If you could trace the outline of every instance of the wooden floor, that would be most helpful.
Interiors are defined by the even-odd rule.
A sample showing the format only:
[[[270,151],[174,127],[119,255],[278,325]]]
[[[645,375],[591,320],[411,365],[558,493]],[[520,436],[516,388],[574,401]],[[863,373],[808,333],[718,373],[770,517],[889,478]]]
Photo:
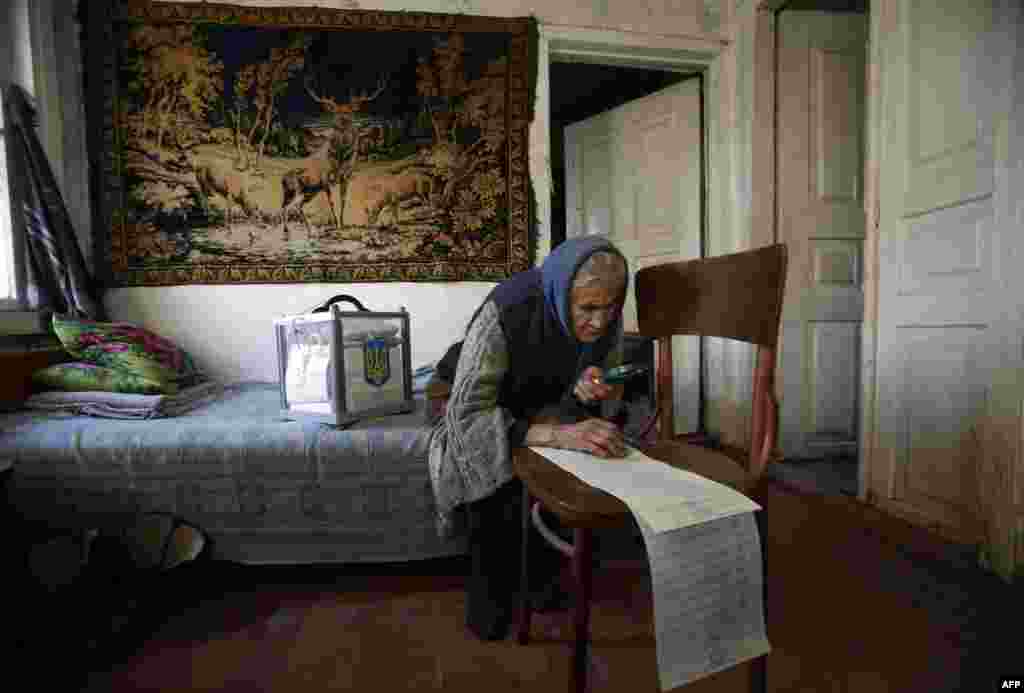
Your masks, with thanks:
[[[859,489],[858,464],[856,456],[837,456],[808,460],[771,462],[765,471],[768,477],[790,486],[833,495],[841,494],[856,497]]]
[[[568,613],[535,615],[532,644],[520,647],[511,636],[504,642],[479,642],[464,628],[463,558],[397,566],[198,567],[152,600],[151,609],[173,611],[134,652],[122,656],[110,670],[77,677],[74,656],[52,650],[31,664],[34,687],[117,693],[124,691],[423,691],[432,690],[481,693],[524,690],[539,693],[567,690],[571,630]],[[768,665],[769,691],[852,693],[962,691],[973,693],[991,690],[994,675],[1018,665],[1021,618],[1005,619],[1022,600],[995,578],[984,575],[917,530],[864,509],[851,498],[803,495],[773,481],[762,501],[768,514],[769,638],[773,646]],[[602,559],[596,575],[591,674],[592,691],[635,693],[658,692],[649,582],[642,553]],[[745,691],[747,670],[744,666],[696,682],[685,690],[696,692]]]

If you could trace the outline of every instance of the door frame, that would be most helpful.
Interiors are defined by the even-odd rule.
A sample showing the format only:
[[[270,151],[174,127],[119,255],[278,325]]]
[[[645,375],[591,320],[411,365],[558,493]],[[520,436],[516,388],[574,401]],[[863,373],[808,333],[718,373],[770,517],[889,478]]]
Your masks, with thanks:
[[[881,118],[882,110],[880,72],[881,59],[880,34],[881,12],[876,8],[877,0],[869,0],[867,13],[868,27],[868,45],[866,65],[865,112],[865,142],[864,183],[865,229],[862,264],[863,268],[864,312],[861,330],[861,392],[860,437],[858,448],[859,479],[858,499],[871,503],[872,495],[870,485],[872,471],[871,466],[876,447],[877,375],[878,255],[880,143],[882,135]]]
[[[772,217],[774,206],[774,64],[772,49],[773,17],[760,0],[753,0],[727,19],[721,34],[667,36],[615,30],[543,24],[539,26],[537,95],[530,133],[530,169],[534,187],[537,219],[536,264],[550,252],[551,207],[550,118],[550,62],[584,62],[682,72],[700,72],[703,80],[704,206],[703,234],[705,254],[715,256],[774,243],[774,225],[759,222]],[[716,362],[717,389],[706,402],[706,419],[725,442],[745,444],[749,434],[751,395],[749,391],[755,352],[743,343],[709,352]]]
[[[704,40],[704,46],[692,45],[656,48],[648,44],[641,45],[630,42],[631,36],[620,32],[601,31],[603,42],[595,42],[597,32],[576,29],[554,28],[541,33],[540,85],[536,93],[543,96],[543,104],[538,104],[538,110],[542,109],[546,132],[544,138],[545,146],[550,148],[550,66],[552,62],[594,64],[659,70],[684,74],[698,80],[700,119],[700,185],[699,198],[700,210],[699,253],[701,258],[707,255],[708,221],[709,102],[713,99],[707,94],[709,85],[708,72],[720,60],[721,46]],[[698,376],[697,431],[705,433],[705,369],[704,346],[702,338],[698,343]],[[545,206],[549,245],[551,224],[551,206],[549,201]],[[549,151],[545,156],[545,161],[550,161]],[[550,200],[550,194],[543,199]]]
[[[861,324],[860,365],[860,402],[857,456],[858,470],[858,500],[871,503],[870,486],[870,465],[875,446],[876,352],[877,347],[878,209],[879,139],[881,135],[879,69],[881,56],[877,38],[880,13],[877,9],[877,0],[868,0],[865,14],[868,25],[868,44],[865,64],[864,119],[865,147],[863,167],[863,202],[865,213],[865,231],[862,254],[862,268],[863,314]],[[790,7],[794,0],[763,0],[762,7],[772,12],[772,87],[777,96],[778,53],[777,30],[779,14],[786,9],[810,11],[834,11],[835,3],[827,0],[800,0],[799,7]],[[774,127],[773,134],[778,131],[778,112],[773,98]],[[777,239],[778,229],[777,207],[773,213],[773,230]],[[773,168],[773,180],[778,170]],[[777,146],[777,139],[773,137],[773,144]]]
[[[623,31],[561,26],[540,25],[538,48],[538,79],[534,126],[531,130],[531,164],[538,161],[534,178],[537,206],[538,224],[537,263],[550,251],[551,208],[550,201],[552,174],[550,168],[550,68],[551,62],[580,63],[649,69],[683,73],[699,73],[702,83],[702,120],[703,126],[702,197],[708,200],[709,134],[719,121],[713,116],[720,101],[720,80],[709,79],[712,72],[721,71],[722,50],[728,46],[727,42],[705,38],[674,37],[643,35]],[[701,245],[708,235],[708,211],[705,203],[702,216]]]
[[[575,179],[570,180],[569,169],[570,161],[576,159],[577,150],[568,146],[570,131],[582,125],[587,131],[593,126],[584,124],[599,119],[605,124],[610,114],[648,99],[658,98],[671,90],[677,90],[691,82],[696,82],[698,140],[697,145],[697,180],[696,202],[698,206],[696,245],[696,258],[707,257],[707,165],[705,112],[705,78],[703,70],[672,70],[682,78],[678,82],[660,87],[655,91],[633,98],[610,109],[564,125],[562,136],[565,147],[564,165],[566,169],[565,184],[567,239],[569,226],[568,217],[578,211],[569,206],[570,190],[574,199],[578,192],[572,189],[580,182],[581,173],[577,172]],[[696,355],[695,362],[689,362],[696,374],[696,399],[684,398],[682,403],[677,401],[673,408],[674,432],[678,435],[705,435],[707,431],[705,419],[706,389],[705,343],[702,335],[693,336]],[[634,272],[639,271],[641,258],[649,256],[645,254],[629,253],[628,259]],[[689,351],[685,344],[682,350],[673,350],[673,361],[680,354]],[[676,384],[682,382],[689,384],[693,382],[689,377],[676,379]],[[575,225],[588,226],[585,220],[577,218]],[[693,252],[693,244],[686,240],[687,252]],[[687,108],[682,111],[673,109],[673,113],[691,113]],[[681,258],[693,257],[679,252]],[[652,386],[655,378],[653,371],[651,377]],[[632,121],[633,117],[627,116],[625,121]],[[695,413],[690,409],[695,404]],[[680,426],[680,417],[684,423]]]

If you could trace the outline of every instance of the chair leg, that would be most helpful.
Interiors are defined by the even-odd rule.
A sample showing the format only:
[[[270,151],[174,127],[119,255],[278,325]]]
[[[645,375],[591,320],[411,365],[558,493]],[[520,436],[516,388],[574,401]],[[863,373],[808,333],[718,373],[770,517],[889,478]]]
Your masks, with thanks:
[[[522,490],[521,530],[520,593],[520,615],[518,627],[518,643],[524,645],[528,643],[532,611],[530,600],[528,555],[529,551],[529,539],[531,532],[531,512],[532,500],[525,483]]]
[[[577,527],[574,531],[574,550],[572,558],[573,575],[575,586],[576,601],[575,608],[575,638],[572,676],[570,680],[570,693],[584,693],[586,687],[589,638],[589,624],[592,578],[592,561],[591,530]]]
[[[765,630],[767,636],[769,621],[768,594],[768,578],[766,552],[766,544],[767,538],[765,520],[765,512],[763,508],[754,514],[760,539],[762,560],[762,594],[765,623]],[[751,693],[767,693],[767,666],[768,654],[759,657],[751,663]]]
[[[766,693],[767,689],[767,678],[766,673],[768,655],[763,655],[751,661],[751,693]]]

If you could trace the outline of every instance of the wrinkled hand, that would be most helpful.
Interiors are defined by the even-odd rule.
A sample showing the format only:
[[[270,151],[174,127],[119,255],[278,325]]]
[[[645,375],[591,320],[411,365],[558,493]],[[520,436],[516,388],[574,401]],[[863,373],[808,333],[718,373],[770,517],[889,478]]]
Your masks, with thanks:
[[[591,418],[578,423],[558,426],[555,435],[555,442],[557,447],[584,451],[604,458],[624,457],[627,450],[622,433],[619,428],[612,423],[603,419]]]
[[[583,371],[573,390],[575,396],[582,402],[587,403],[614,398],[614,394],[622,388],[605,383],[603,379],[603,370],[596,366],[590,366]]]

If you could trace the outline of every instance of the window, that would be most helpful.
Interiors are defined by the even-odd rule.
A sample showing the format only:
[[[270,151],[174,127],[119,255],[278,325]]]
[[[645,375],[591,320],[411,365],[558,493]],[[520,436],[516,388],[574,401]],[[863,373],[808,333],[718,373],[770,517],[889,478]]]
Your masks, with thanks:
[[[40,121],[36,131],[47,154],[82,247],[89,234],[88,168],[85,148],[83,96],[81,90],[79,51],[79,29],[76,9],[80,0],[0,0],[0,82],[10,81],[20,85],[38,102]],[[21,251],[18,211],[11,208],[10,188],[15,182],[9,176],[5,137],[0,137],[0,336],[14,334],[36,334],[47,331],[40,324],[38,312],[24,310],[24,304],[17,300],[24,277],[24,268],[20,266]],[[4,127],[0,111],[0,130]]]
[[[15,220],[11,206],[11,181],[8,174],[7,146],[6,137],[0,135],[0,336],[23,334],[39,334],[45,331],[36,312],[25,311],[17,298],[20,269],[17,263],[18,245],[13,229]],[[30,93],[35,94],[37,83],[35,71],[40,61],[35,58],[32,26],[41,26],[42,9],[52,10],[54,0],[46,0],[31,6],[28,0],[12,0],[0,3],[0,81],[10,81],[21,85]],[[6,127],[0,108],[0,132]],[[67,0],[56,0],[61,4]]]
[[[0,58],[0,81],[9,81],[21,85],[30,93],[35,93],[35,88],[31,14],[28,0],[13,0],[4,7],[0,4]],[[15,316],[9,312],[20,309],[17,300],[19,268],[17,258],[18,243],[14,231],[15,220],[11,206],[11,180],[8,173],[7,137],[0,137],[0,312],[0,331],[7,332],[5,328]],[[3,112],[0,108],[0,130],[6,131],[7,124],[3,122]]]
[[[0,82],[12,81],[22,84],[31,84],[31,46],[27,0],[14,0],[0,10],[0,65]],[[7,170],[8,165],[6,136],[0,136],[0,310],[17,309],[16,294],[16,275],[10,191]],[[6,133],[2,107],[2,93],[0,93],[0,133]]]
[[[16,297],[11,207],[7,175],[7,163],[6,138],[0,135],[0,309],[9,309],[17,307],[15,299]],[[5,124],[3,119],[2,100],[2,93],[0,93],[0,133],[5,133]]]

